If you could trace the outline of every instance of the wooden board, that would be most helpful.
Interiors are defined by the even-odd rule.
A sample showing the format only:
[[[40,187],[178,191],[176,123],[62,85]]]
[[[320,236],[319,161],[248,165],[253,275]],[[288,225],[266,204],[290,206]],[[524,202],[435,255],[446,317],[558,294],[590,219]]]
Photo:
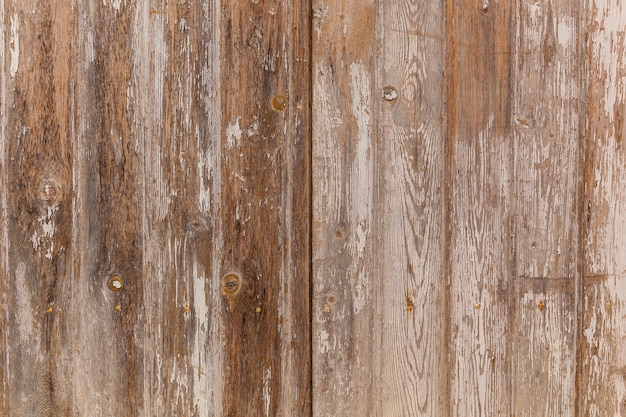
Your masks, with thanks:
[[[447,269],[450,282],[449,308],[450,314],[450,415],[458,416],[479,415],[510,415],[511,381],[509,377],[511,350],[508,340],[513,263],[513,218],[512,207],[513,149],[509,114],[511,106],[510,92],[512,9],[511,2],[455,1],[448,4],[447,17],[447,138],[447,189],[448,213],[447,224],[448,244]]]
[[[545,415],[575,415],[576,372],[580,271],[580,206],[582,187],[580,179],[584,123],[584,75],[579,64],[583,61],[583,23],[579,1],[517,1],[512,98],[512,124],[515,141],[515,270],[513,330],[513,413],[518,416]]]
[[[589,63],[588,69],[587,160],[585,172],[585,192],[583,224],[584,233],[583,248],[584,274],[582,306],[582,331],[579,342],[581,349],[581,379],[579,395],[580,413],[586,416],[618,416],[626,413],[626,232],[626,183],[624,179],[626,159],[622,141],[626,133],[624,120],[626,112],[624,87],[624,31],[626,27],[626,3],[619,0],[599,0],[585,2],[586,20],[589,25],[588,45]]]

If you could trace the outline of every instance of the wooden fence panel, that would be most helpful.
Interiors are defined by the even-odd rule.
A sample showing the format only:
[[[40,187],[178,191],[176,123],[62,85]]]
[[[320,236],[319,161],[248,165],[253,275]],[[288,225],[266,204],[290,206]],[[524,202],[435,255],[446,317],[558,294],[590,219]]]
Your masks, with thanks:
[[[309,9],[306,2],[81,2],[2,2],[3,29],[2,78],[2,235],[2,392],[2,416],[156,415],[199,416],[217,415],[308,415],[310,408],[310,323],[309,316],[310,214]]]
[[[579,342],[582,353],[581,365],[580,414],[587,416],[620,416],[626,413],[626,219],[626,160],[622,140],[625,134],[625,108],[624,73],[626,67],[623,61],[625,44],[624,33],[626,29],[626,2],[618,0],[596,0],[585,2],[586,20],[589,26],[588,50],[588,66],[587,159],[585,174],[585,192],[583,226],[585,231],[583,248],[584,274],[583,289],[582,332]]]
[[[624,0],[439,0],[194,1],[152,0],[0,0],[0,415],[5,416],[485,416],[617,416],[626,413],[626,253],[624,125],[623,57],[626,14]]]

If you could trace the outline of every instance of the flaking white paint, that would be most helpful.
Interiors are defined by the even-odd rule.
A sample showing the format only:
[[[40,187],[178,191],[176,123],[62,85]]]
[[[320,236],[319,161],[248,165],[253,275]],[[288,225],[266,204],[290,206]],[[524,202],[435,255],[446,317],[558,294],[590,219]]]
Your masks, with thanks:
[[[18,70],[19,64],[20,49],[19,28],[20,27],[19,18],[17,14],[16,14],[11,17],[11,32],[9,49],[10,59],[10,74],[14,78]]]
[[[357,134],[354,160],[351,166],[350,187],[350,222],[353,226],[355,235],[351,240],[354,253],[358,264],[363,260],[370,231],[370,223],[372,219],[372,194],[373,166],[371,154],[372,117],[371,77],[365,66],[359,62],[355,62],[350,65],[350,85],[352,96],[351,110],[357,126]],[[354,300],[354,312],[358,314],[367,301],[367,294],[369,287],[369,275],[359,264],[356,272],[357,278],[356,292]]]
[[[229,123],[226,129],[227,148],[231,149],[235,146],[239,148],[241,145],[241,140],[243,132],[240,126],[240,122],[241,118],[239,115],[233,122]]]

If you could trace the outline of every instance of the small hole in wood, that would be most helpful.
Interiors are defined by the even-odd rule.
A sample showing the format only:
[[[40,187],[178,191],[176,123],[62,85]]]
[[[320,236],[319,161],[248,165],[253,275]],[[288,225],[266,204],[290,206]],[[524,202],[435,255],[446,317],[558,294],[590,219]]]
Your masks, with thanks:
[[[233,273],[229,273],[224,275],[222,279],[222,294],[230,296],[234,295],[238,293],[241,287],[241,279],[238,274]]]
[[[398,97],[398,93],[395,87],[391,86],[386,86],[383,88],[382,95],[383,99],[389,102],[394,102]]]
[[[110,289],[117,292],[117,291],[121,291],[123,288],[123,283],[121,277],[117,275],[110,277],[107,284]]]

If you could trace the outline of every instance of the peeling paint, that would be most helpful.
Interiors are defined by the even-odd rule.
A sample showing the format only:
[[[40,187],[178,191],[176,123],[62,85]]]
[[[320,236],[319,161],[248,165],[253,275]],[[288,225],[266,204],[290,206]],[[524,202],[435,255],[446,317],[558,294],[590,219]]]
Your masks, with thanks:
[[[19,64],[20,48],[19,29],[20,25],[19,22],[19,18],[17,14],[16,14],[11,17],[11,31],[9,51],[10,57],[10,74],[14,78],[18,70]]]
[[[243,132],[240,126],[240,122],[241,118],[239,115],[234,122],[229,123],[226,129],[227,148],[231,149],[234,147],[241,147],[241,140]]]

